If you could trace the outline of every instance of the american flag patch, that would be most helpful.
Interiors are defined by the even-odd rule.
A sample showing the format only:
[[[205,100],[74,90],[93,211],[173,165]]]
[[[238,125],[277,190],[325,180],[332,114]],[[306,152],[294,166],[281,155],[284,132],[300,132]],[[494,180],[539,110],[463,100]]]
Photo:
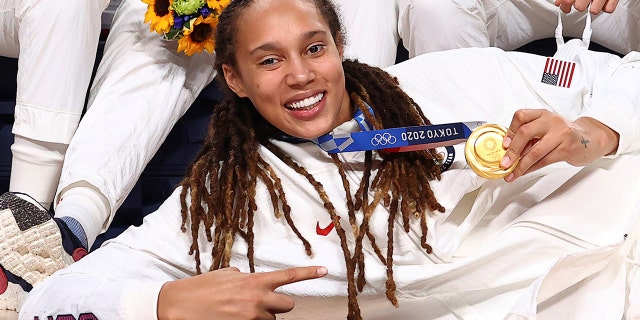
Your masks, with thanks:
[[[570,87],[573,75],[575,69],[576,63],[567,61],[564,61],[548,57],[545,66],[541,81],[541,82],[546,84],[568,88]]]

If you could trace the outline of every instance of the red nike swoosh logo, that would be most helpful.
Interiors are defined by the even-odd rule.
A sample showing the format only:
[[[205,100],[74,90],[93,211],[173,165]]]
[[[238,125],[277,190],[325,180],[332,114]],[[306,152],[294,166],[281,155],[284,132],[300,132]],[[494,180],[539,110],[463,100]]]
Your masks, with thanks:
[[[317,234],[322,236],[326,236],[333,230],[334,226],[335,226],[333,221],[331,221],[329,225],[327,227],[323,228],[320,227],[319,222],[317,222],[316,228],[316,232]],[[339,215],[338,218],[339,219],[340,219]]]

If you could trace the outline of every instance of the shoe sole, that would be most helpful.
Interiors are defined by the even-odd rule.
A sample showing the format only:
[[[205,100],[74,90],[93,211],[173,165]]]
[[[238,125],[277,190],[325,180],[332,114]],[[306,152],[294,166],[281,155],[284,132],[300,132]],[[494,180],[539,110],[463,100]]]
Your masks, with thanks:
[[[4,268],[33,286],[57,271],[73,263],[73,259],[64,250],[60,230],[55,222],[48,212],[10,193],[6,193],[0,197],[0,264]]]
[[[0,294],[0,310],[19,311],[22,304],[27,294],[22,288],[22,287],[16,284],[10,283],[9,282],[8,286],[3,294]]]

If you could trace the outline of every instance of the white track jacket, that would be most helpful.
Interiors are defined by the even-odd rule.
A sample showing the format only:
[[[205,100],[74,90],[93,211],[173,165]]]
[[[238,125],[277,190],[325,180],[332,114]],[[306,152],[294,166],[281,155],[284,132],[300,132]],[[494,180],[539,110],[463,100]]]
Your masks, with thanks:
[[[548,166],[510,183],[480,178],[467,167],[460,144],[452,167],[430,185],[447,212],[430,214],[428,242],[434,247],[431,255],[420,247],[420,230],[417,223],[406,233],[396,220],[394,266],[399,308],[393,307],[384,296],[386,272],[369,245],[365,245],[367,286],[358,297],[364,319],[619,319],[640,314],[638,309],[640,282],[636,250],[637,218],[640,211],[640,53],[633,52],[622,58],[609,54],[586,51],[576,39],[561,47],[555,58],[575,62],[569,87],[540,82],[545,71],[546,57],[491,48],[454,50],[426,54],[388,68],[433,123],[482,120],[508,126],[515,111],[521,108],[546,108],[559,113],[571,120],[586,116],[595,118],[621,134],[617,153],[580,168],[561,163]],[[192,236],[182,232],[178,188],[157,211],[147,216],[140,227],[133,227],[76,263],[36,285],[21,308],[20,319],[42,319],[70,314],[75,319],[156,319],[158,293],[164,282],[195,275],[194,258],[188,254]],[[256,196],[259,207],[255,214],[255,258],[257,272],[319,264],[327,267],[330,273],[323,278],[287,285],[277,290],[294,296],[297,305],[291,313],[276,316],[280,319],[345,319],[347,312],[346,266],[336,231],[321,236],[316,228],[329,228],[331,220],[315,190],[306,180],[262,147],[260,151],[281,178],[296,226],[311,244],[314,254],[311,258],[283,218],[275,218],[266,186],[259,182]],[[291,155],[323,184],[342,219],[342,226],[350,228],[341,178],[328,155],[312,143],[292,144],[276,140],[276,144]],[[341,153],[352,189],[359,185],[364,152]],[[379,207],[372,216],[371,229],[383,248],[386,241],[386,210]],[[246,243],[237,236],[231,265],[248,272]],[[201,234],[202,271],[211,265],[211,246]],[[335,128],[336,133],[360,130],[354,120]]]

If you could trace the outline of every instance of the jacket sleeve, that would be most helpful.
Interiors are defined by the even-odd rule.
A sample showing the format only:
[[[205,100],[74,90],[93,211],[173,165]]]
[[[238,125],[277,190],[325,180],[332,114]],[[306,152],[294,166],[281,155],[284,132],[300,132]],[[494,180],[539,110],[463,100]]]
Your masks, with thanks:
[[[581,115],[583,117],[590,117],[596,119],[618,133],[620,137],[618,148],[615,155],[631,152],[640,149],[640,53],[635,51],[628,54],[621,59],[616,59],[609,62],[606,68],[595,77],[589,105]]]
[[[20,311],[19,319],[45,319],[71,315],[76,319],[157,319],[157,297],[163,284],[168,281],[195,275],[195,265],[193,257],[188,254],[192,238],[180,230],[181,224],[179,192],[178,188],[163,204],[157,211],[148,215],[140,227],[131,227],[118,237],[107,242],[100,248],[92,252],[81,260],[54,274],[34,287],[27,297]]]

